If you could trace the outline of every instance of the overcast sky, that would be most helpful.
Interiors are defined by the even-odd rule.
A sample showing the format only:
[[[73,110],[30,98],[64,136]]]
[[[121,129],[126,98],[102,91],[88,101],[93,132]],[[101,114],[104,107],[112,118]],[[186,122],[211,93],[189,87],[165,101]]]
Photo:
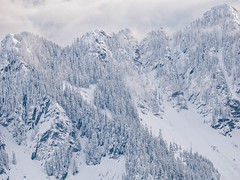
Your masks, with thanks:
[[[196,18],[201,17],[203,13],[211,8],[211,7],[223,4],[228,4],[240,10],[240,0],[0,0],[0,39],[2,40],[7,33],[18,33],[24,31],[28,31],[45,37],[59,44],[64,46],[71,43],[74,38],[82,36],[85,32],[97,29],[105,30],[107,33],[116,32],[121,29],[128,28],[139,38],[141,38],[148,32],[162,27],[170,34],[175,31],[183,28]]]

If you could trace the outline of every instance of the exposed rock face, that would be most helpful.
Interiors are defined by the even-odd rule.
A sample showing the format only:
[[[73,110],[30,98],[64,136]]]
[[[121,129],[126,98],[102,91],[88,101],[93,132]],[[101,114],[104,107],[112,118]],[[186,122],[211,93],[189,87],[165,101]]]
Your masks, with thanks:
[[[126,171],[124,177],[128,179],[148,178],[159,179],[219,179],[219,174],[214,168],[211,162],[200,156],[191,152],[182,152],[177,159],[178,147],[168,147],[160,134],[157,139],[141,125],[137,109],[144,113],[151,111],[156,116],[162,118],[165,112],[167,102],[178,111],[187,111],[189,106],[194,106],[201,115],[209,120],[209,126],[219,130],[222,134],[231,136],[231,132],[240,128],[240,67],[239,63],[240,53],[240,17],[239,12],[230,6],[225,5],[213,8],[204,14],[202,18],[195,21],[183,31],[176,33],[174,37],[170,38],[161,30],[150,32],[142,42],[138,43],[129,30],[123,30],[118,33],[109,35],[103,31],[96,30],[88,33],[79,38],[70,46],[63,48],[45,39],[29,33],[24,33],[13,35],[7,35],[1,44],[0,55],[0,124],[9,131],[16,142],[31,152],[31,159],[40,162],[47,176],[53,176],[57,179],[65,179],[68,175],[70,167],[74,166],[74,173],[78,172],[75,157],[82,160],[88,165],[95,165],[100,164],[103,157],[110,157],[114,159],[124,156],[126,163]],[[0,137],[0,174],[6,179],[9,173],[9,161],[4,142]],[[79,156],[84,153],[84,158]]]

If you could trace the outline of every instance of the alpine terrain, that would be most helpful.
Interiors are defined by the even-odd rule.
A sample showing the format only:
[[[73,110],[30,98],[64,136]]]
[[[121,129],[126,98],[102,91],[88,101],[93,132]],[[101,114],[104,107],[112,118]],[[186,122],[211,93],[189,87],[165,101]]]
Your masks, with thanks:
[[[37,35],[26,32],[18,34],[9,34],[1,41],[0,56],[0,180],[7,180],[30,179],[28,180],[57,179],[62,180],[87,179],[120,179],[133,180],[142,179],[150,180],[157,179],[232,180],[240,179],[240,25],[240,12],[228,5],[214,7],[181,31],[176,32],[171,38],[161,29],[150,32],[141,42],[137,41],[130,30],[126,29],[110,34],[100,30],[91,31],[78,38],[70,45],[66,47],[62,47]]]

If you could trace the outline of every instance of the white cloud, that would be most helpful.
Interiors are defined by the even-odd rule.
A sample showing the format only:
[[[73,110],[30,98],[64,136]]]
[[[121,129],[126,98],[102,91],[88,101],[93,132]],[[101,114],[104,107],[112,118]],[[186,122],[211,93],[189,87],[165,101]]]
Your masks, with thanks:
[[[142,36],[149,31],[155,29],[162,27],[168,31],[172,32],[185,26],[195,19],[199,17],[213,6],[227,3],[239,9],[240,9],[240,0],[196,0],[192,1],[186,0],[0,0],[0,37],[2,40],[4,36],[9,33],[18,33],[22,31],[28,31],[42,35],[55,42],[65,45],[71,43],[74,37],[78,37],[88,31],[95,29],[103,29],[108,32],[117,31],[124,28],[129,28],[139,36]]]

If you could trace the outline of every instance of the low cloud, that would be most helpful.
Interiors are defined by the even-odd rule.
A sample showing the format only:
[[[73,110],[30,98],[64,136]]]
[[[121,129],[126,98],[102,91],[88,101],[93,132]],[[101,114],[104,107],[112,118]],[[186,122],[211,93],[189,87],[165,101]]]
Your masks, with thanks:
[[[39,34],[59,44],[64,45],[70,44],[73,40],[73,38],[81,36],[85,32],[95,29],[103,29],[110,33],[125,28],[129,28],[135,33],[137,37],[142,38],[145,34],[151,30],[158,29],[162,27],[170,34],[175,31],[181,29],[195,19],[202,16],[202,14],[213,6],[227,3],[239,9],[240,9],[240,0],[198,0],[194,1],[184,0],[7,0],[0,0],[0,37],[2,40],[7,33],[18,33],[23,31],[27,31]]]

